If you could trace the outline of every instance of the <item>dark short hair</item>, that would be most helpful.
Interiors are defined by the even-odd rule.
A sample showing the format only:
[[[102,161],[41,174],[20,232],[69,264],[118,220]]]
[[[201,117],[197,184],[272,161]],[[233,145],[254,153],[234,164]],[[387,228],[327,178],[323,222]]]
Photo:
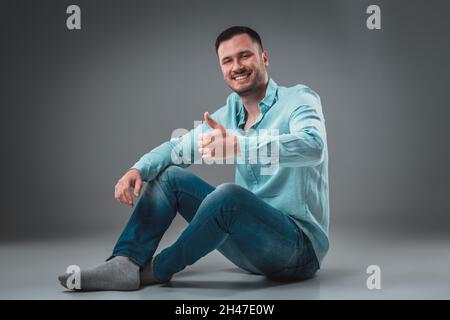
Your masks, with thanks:
[[[218,51],[219,45],[223,42],[230,39],[235,36],[241,34],[247,34],[251,37],[253,41],[257,42],[263,51],[263,47],[261,39],[258,33],[252,29],[248,27],[244,26],[233,26],[225,30],[216,38],[215,44],[216,54]]]

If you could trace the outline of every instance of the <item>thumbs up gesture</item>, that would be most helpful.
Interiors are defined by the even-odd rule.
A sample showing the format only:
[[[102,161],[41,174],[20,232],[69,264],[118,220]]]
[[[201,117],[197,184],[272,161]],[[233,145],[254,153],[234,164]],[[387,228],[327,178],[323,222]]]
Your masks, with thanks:
[[[198,144],[198,150],[204,160],[222,160],[239,155],[239,147],[237,137],[228,132],[225,127],[211,118],[208,112],[204,112],[204,121],[213,129],[211,132],[200,134],[197,142]]]

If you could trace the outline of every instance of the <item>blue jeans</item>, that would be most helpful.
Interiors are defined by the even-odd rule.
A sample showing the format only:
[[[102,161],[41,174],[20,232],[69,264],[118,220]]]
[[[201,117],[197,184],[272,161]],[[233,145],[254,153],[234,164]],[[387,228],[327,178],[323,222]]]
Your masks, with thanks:
[[[128,257],[142,267],[153,256],[162,237],[178,211],[189,224],[176,241],[153,258],[153,268],[154,276],[159,283],[169,281],[175,273],[194,263],[201,258],[216,249],[238,267],[251,273],[263,275],[270,279],[282,281],[299,280],[311,277],[320,268],[310,241],[290,217],[263,201],[250,191],[233,183],[224,183],[215,188],[197,176],[185,169],[177,166],[169,166],[154,179],[147,183],[142,195],[135,205],[131,216],[113,251],[111,258],[118,255]]]

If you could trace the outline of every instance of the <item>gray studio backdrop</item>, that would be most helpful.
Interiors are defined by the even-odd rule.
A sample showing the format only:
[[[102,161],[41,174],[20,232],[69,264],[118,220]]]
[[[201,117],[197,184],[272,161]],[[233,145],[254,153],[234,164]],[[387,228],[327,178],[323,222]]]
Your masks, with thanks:
[[[140,156],[169,138],[174,128],[192,129],[196,120],[201,120],[204,111],[212,112],[223,105],[230,91],[222,79],[213,45],[216,35],[226,27],[237,24],[251,26],[260,33],[270,58],[270,76],[281,85],[307,84],[321,95],[328,133],[330,176],[331,228],[342,225],[373,232],[415,232],[449,235],[449,173],[450,154],[448,147],[450,45],[447,1],[194,1],[0,1],[1,59],[1,194],[0,237],[2,241],[33,239],[104,232],[120,232],[130,213],[130,209],[115,202],[113,192],[116,181]],[[193,165],[190,169],[215,185],[234,179],[233,166]],[[66,7],[74,3],[81,7],[81,30],[69,31],[66,27]],[[372,3],[381,7],[381,30],[367,30],[365,10]]]

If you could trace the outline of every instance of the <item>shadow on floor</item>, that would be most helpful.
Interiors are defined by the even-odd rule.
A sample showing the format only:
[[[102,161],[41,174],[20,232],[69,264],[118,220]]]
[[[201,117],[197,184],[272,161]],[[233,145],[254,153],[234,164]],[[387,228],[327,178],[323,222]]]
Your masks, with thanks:
[[[193,288],[198,289],[233,290],[250,290],[272,288],[284,286],[302,282],[302,283],[307,282],[315,278],[315,276],[310,279],[298,281],[282,282],[270,280],[261,275],[249,273],[239,268],[229,268],[217,270],[217,279],[221,280],[193,280],[191,279],[184,281],[180,279],[193,276],[203,275],[205,274],[198,271],[191,270],[183,272],[178,275],[168,283],[161,285],[161,287],[168,288]],[[237,275],[246,276],[239,280],[235,280]],[[229,277],[233,280],[226,280],[228,276],[223,273],[230,273]],[[213,272],[208,274],[213,275]]]

